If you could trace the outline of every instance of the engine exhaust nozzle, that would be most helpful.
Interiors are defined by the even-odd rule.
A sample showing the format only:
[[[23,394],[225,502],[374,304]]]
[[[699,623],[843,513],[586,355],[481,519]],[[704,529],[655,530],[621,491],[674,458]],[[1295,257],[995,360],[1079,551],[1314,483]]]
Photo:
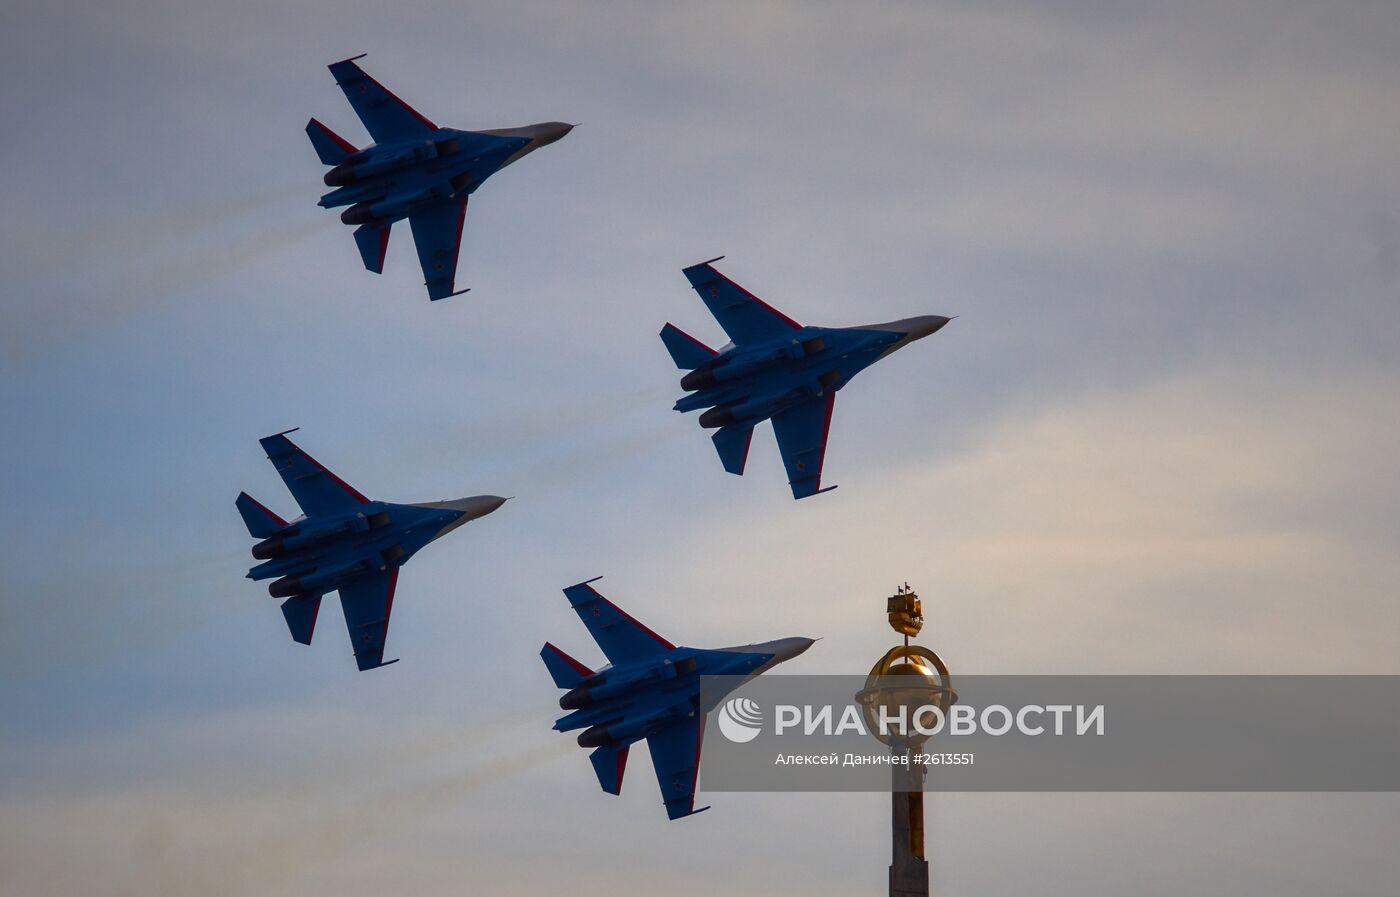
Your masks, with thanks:
[[[351,206],[343,211],[340,217],[342,222],[347,225],[359,225],[368,224],[374,221],[374,216],[367,203],[361,203]]]
[[[603,746],[611,743],[612,741],[607,732],[607,727],[602,725],[595,725],[583,731],[577,738],[578,745],[586,748]]]

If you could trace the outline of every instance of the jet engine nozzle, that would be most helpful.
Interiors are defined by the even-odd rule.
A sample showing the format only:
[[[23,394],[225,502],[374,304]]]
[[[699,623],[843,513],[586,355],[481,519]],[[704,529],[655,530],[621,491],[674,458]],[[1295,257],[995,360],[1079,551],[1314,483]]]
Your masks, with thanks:
[[[713,370],[706,368],[693,370],[683,376],[680,382],[681,389],[688,391],[695,391],[713,386],[718,382]]]
[[[322,594],[330,589],[337,588],[339,584],[365,572],[373,567],[372,563],[364,558],[344,565],[322,568],[316,568],[300,574],[284,576],[269,585],[269,594],[274,597],[289,597],[300,594]]]
[[[251,551],[254,558],[260,560],[266,560],[275,556],[283,550],[284,544],[284,536],[278,535],[264,540],[254,545]]]
[[[595,703],[589,686],[577,686],[564,694],[559,701],[560,708],[566,710],[580,709]]]
[[[595,725],[583,731],[576,739],[579,746],[587,748],[604,746],[613,742],[605,725]]]
[[[354,166],[349,162],[343,162],[328,170],[323,177],[323,181],[326,186],[343,186],[352,183],[355,179]]]
[[[349,207],[342,212],[340,217],[342,222],[347,225],[359,225],[371,223],[375,219],[368,203],[359,203]]]
[[[304,591],[301,580],[294,576],[285,576],[270,584],[268,590],[271,597],[276,598],[288,598],[300,594]]]
[[[707,429],[724,427],[735,422],[735,416],[731,406],[721,406],[709,409],[702,413],[699,419],[700,426]]]

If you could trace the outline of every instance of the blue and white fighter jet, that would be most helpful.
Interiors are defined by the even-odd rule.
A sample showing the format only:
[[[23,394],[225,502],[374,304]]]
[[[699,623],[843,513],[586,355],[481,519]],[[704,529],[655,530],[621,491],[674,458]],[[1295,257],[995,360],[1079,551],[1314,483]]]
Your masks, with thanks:
[[[455,289],[455,273],[469,196],[490,176],[524,156],[565,136],[574,126],[563,122],[547,122],[513,128],[468,131],[439,127],[364,72],[352,58],[328,67],[375,143],[360,150],[313,117],[305,129],[322,163],[333,166],[324,176],[325,185],[337,188],[320,199],[319,205],[326,208],[349,206],[340,216],[343,223],[357,227],[354,236],[367,270],[382,273],[392,223],[408,218],[431,301],[459,294]]]
[[[564,589],[564,593],[610,663],[594,671],[548,642],[540,654],[557,687],[567,690],[558,704],[571,712],[554,723],[555,731],[584,730],[576,737],[579,746],[594,748],[590,759],[604,792],[619,794],[631,744],[645,738],[669,818],[676,819],[698,812],[694,804],[705,718],[712,706],[701,706],[700,676],[737,676],[751,678],[805,652],[815,640],[797,637],[721,649],[699,649],[674,645],[628,615],[590,586],[596,579]],[[706,696],[712,703],[723,695]]]
[[[939,315],[920,316],[884,323],[841,328],[802,326],[715,270],[715,258],[682,271],[732,342],[716,351],[668,322],[659,335],[679,369],[688,371],[679,383],[689,394],[676,401],[674,410],[682,412],[705,409],[698,421],[703,428],[718,428],[712,438],[726,472],[743,475],[754,426],[770,417],[795,500],[836,488],[820,486],[835,394],[866,367],[913,342],[938,331],[952,319]]]
[[[489,494],[455,500],[412,504],[393,504],[369,499],[292,443],[286,435],[290,430],[259,441],[304,514],[289,523],[244,492],[235,502],[251,536],[258,540],[251,553],[260,562],[246,576],[254,581],[276,578],[267,589],[273,597],[286,599],[281,608],[294,641],[310,645],[323,595],[338,589],[357,665],[362,672],[395,662],[382,660],[399,570],[421,548],[464,524],[497,510],[507,499]]]

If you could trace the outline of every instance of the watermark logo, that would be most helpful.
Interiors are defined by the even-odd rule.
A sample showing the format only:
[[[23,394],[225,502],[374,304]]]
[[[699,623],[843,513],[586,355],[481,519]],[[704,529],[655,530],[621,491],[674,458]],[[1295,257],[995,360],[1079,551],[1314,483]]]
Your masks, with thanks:
[[[1400,676],[1017,676],[971,675],[960,677],[955,702],[918,676],[809,676],[772,674],[759,677],[701,677],[699,707],[708,708],[700,777],[709,791],[981,791],[1119,791],[1400,792],[1400,730],[1390,709],[1400,706]],[[1307,711],[1326,707],[1326,719],[1308,724]]]
[[[747,697],[738,697],[730,700],[723,704],[719,711],[717,722],[720,731],[729,741],[740,744],[749,743],[761,733],[763,718],[762,710],[757,703]]]

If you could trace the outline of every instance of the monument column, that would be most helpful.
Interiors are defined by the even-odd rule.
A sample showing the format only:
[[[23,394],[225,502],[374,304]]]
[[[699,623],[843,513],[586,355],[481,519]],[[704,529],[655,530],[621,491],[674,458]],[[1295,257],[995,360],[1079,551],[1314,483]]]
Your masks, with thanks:
[[[862,706],[868,730],[891,749],[891,820],[892,848],[889,881],[889,897],[929,897],[929,867],[925,854],[924,805],[925,765],[914,761],[922,752],[937,719],[932,712],[925,712],[921,727],[914,724],[921,708],[936,707],[945,715],[957,698],[948,667],[934,651],[909,641],[922,630],[923,620],[920,598],[906,584],[886,600],[889,625],[904,636],[903,644],[890,649],[871,669],[864,688],[856,697]],[[880,718],[905,720],[905,726],[881,729]]]

